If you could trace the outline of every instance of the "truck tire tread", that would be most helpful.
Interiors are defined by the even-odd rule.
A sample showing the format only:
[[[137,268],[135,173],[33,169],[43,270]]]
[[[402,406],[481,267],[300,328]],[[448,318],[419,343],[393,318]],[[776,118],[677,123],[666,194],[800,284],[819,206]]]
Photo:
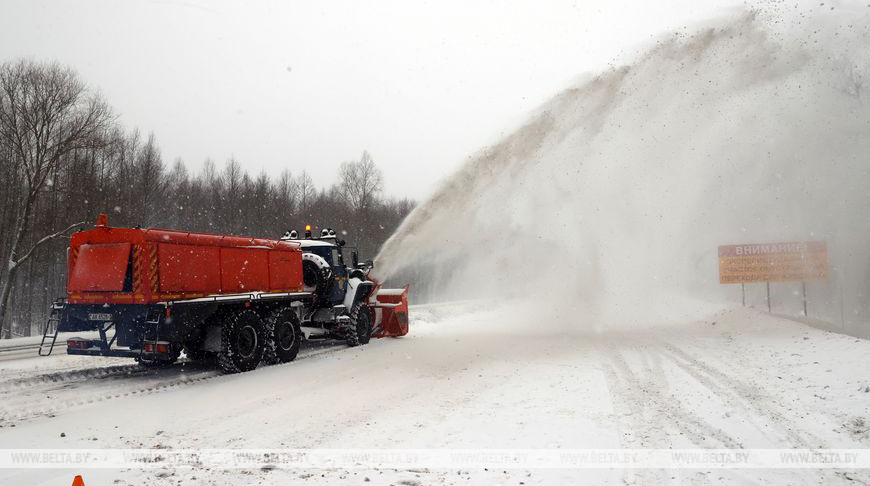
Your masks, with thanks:
[[[229,316],[224,322],[221,329],[221,350],[218,355],[218,363],[222,371],[226,373],[236,373],[254,370],[262,359],[265,346],[266,329],[262,319],[253,309],[244,309]],[[253,332],[254,343],[250,356],[244,356],[239,353],[240,332]]]
[[[289,307],[279,307],[270,312],[265,320],[266,328],[266,341],[263,362],[266,364],[277,364],[293,361],[298,353],[301,339],[301,332],[298,319],[293,309]],[[279,348],[279,338],[276,334],[276,330],[280,332],[279,326],[289,321],[292,325],[295,338],[290,348],[285,350]]]

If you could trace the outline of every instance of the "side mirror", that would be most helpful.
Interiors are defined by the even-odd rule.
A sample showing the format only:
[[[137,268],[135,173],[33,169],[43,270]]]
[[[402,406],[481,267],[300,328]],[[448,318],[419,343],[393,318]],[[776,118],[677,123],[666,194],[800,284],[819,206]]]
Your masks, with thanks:
[[[371,269],[372,268],[374,268],[374,265],[373,260],[367,260],[365,263],[366,266]]]

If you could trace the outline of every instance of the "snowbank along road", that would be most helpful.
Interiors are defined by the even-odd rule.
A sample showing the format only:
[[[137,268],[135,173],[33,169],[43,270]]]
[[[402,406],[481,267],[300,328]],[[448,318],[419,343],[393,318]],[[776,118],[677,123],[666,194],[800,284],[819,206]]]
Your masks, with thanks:
[[[183,363],[164,370],[141,370],[127,361],[59,356],[0,362],[0,448],[440,448],[564,449],[569,448],[863,448],[870,442],[867,405],[870,401],[870,373],[864,365],[870,342],[809,327],[803,324],[741,308],[711,311],[706,318],[671,324],[597,332],[571,332],[568,327],[528,319],[510,306],[494,302],[483,306],[464,304],[420,306],[413,309],[412,333],[404,338],[379,340],[358,349],[335,346],[307,348],[296,362],[228,377],[209,369]],[[518,469],[303,470],[276,468],[255,469],[0,470],[1,484],[67,484],[75,472],[95,484],[282,484],[303,479],[319,484],[406,484],[587,484],[717,483],[862,484],[870,481],[866,471],[826,469],[700,469],[696,470]]]

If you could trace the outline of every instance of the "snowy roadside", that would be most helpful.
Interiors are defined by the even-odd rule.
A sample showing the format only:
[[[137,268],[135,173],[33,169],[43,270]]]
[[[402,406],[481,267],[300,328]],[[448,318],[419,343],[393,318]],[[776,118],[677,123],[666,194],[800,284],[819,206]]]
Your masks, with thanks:
[[[870,358],[870,342],[815,329],[796,322],[742,308],[724,310],[666,325],[628,328],[597,332],[551,325],[497,303],[419,306],[412,309],[412,333],[403,338],[377,340],[361,348],[334,347],[304,356],[292,364],[262,368],[242,375],[221,376],[208,369],[181,366],[151,374],[116,368],[132,364],[128,361],[49,358],[77,378],[51,381],[52,371],[34,362],[31,367],[0,363],[0,448],[124,448],[169,449],[227,448],[528,449],[608,448],[866,448],[870,443]],[[630,470],[414,469],[410,470],[288,469],[270,468],[248,470],[194,469],[85,470],[77,472],[95,484],[282,484],[303,480],[317,484],[353,483],[386,484],[547,484],[567,482],[589,484],[726,482],[828,483],[870,479],[864,471],[816,470]],[[67,484],[74,470],[0,470],[3,484]]]

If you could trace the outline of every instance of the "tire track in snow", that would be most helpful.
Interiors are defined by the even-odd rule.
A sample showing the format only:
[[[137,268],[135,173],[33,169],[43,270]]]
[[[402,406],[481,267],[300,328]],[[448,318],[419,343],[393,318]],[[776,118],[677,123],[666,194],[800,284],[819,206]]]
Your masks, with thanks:
[[[628,430],[649,432],[657,431],[661,437],[644,437],[649,440],[670,442],[670,436],[663,426],[672,426],[684,435],[694,444],[700,447],[708,446],[710,440],[714,440],[727,448],[743,448],[741,444],[721,429],[710,424],[687,408],[675,397],[667,395],[659,386],[668,386],[662,369],[647,368],[652,376],[648,379],[641,379],[630,367],[619,349],[604,351],[604,355],[611,363],[604,363],[609,388],[617,392],[614,402],[614,406],[623,408],[620,417],[631,417],[631,424]],[[640,442],[640,447],[650,447],[649,443]],[[644,417],[644,412],[650,413],[653,417]]]
[[[763,425],[771,425],[775,427],[773,431],[783,435],[791,442],[787,446],[794,448],[825,448],[830,446],[826,442],[811,432],[804,430],[797,430],[790,425],[795,422],[771,407],[782,407],[776,399],[768,394],[760,387],[737,379],[721,371],[670,343],[662,342],[663,354],[675,365],[712,391],[725,403],[738,406],[750,413],[742,416],[758,430],[767,436],[768,432]],[[845,479],[861,484],[870,484],[870,477],[861,471],[847,472],[830,469],[819,469],[815,471],[821,484],[830,484],[837,480]],[[766,423],[760,425],[754,418],[757,417],[767,419]]]
[[[164,380],[185,371],[184,366],[190,363],[180,363],[168,368],[154,369],[144,368],[137,364],[81,369],[65,372],[54,372],[27,378],[12,380],[0,384],[0,396],[3,400],[0,406],[0,424],[8,424],[44,416],[53,417],[61,411],[72,408],[119,398],[154,394],[226,376],[214,368],[202,364],[200,370],[175,379]],[[309,359],[322,355],[334,353],[346,347],[341,344],[324,346],[320,345],[302,351],[296,360]],[[101,392],[91,389],[95,379],[118,385]],[[83,397],[67,398],[62,395],[83,390],[88,394]],[[272,366],[293,366],[293,362]],[[160,380],[156,382],[142,382],[150,379]],[[9,401],[13,398],[21,400],[13,403]],[[61,395],[51,398],[51,393]]]
[[[753,414],[768,419],[768,423],[776,426],[776,430],[785,436],[790,442],[790,446],[800,448],[809,448],[824,447],[825,443],[821,438],[807,431],[796,431],[792,426],[794,420],[790,419],[773,407],[780,407],[778,402],[758,386],[743,382],[713,367],[670,343],[662,342],[661,346],[672,363],[678,367],[730,405],[736,405]],[[766,433],[762,424],[753,423],[761,433]]]
[[[624,448],[641,448],[650,446],[650,441],[657,442],[668,436],[667,432],[660,426],[661,422],[647,419],[644,414],[645,408],[638,405],[647,399],[639,395],[638,390],[631,380],[621,380],[616,366],[612,363],[613,359],[612,354],[620,352],[617,350],[605,351],[597,344],[594,349],[602,356],[600,360],[607,387],[611,395],[611,400],[620,428],[620,442]],[[669,475],[662,471],[646,469],[624,470],[622,474],[622,483],[627,485],[664,484],[668,482]]]
[[[36,375],[10,379],[0,383],[0,393],[11,391],[47,383],[61,383],[92,378],[105,378],[135,374],[140,375],[139,371],[145,372],[152,371],[142,367],[137,364],[128,364],[94,368],[74,369],[71,371],[54,371]]]

